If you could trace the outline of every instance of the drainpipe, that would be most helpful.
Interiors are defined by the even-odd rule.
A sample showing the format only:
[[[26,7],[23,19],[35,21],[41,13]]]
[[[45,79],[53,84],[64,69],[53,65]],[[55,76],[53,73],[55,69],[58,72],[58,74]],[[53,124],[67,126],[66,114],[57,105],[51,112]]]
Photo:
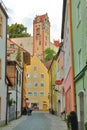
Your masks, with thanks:
[[[53,110],[53,96],[52,98],[53,94],[52,83],[52,69],[51,71],[51,110]]]
[[[24,70],[23,68],[22,77],[22,84],[21,97],[21,114],[22,116],[23,108],[23,80]]]
[[[7,82],[7,86],[6,97],[7,95],[6,100],[6,120],[5,124],[7,125],[8,120],[7,116],[8,118],[8,84]]]
[[[5,54],[6,52],[5,57],[5,66],[6,64],[5,69],[5,83],[7,84],[6,95],[7,96],[6,99],[6,119],[5,123],[7,124],[7,120],[8,110],[8,83],[6,83],[6,73],[7,67],[6,69],[7,64],[6,60],[7,62],[7,27],[8,21],[7,20],[8,16],[6,19],[6,40],[5,38],[6,43],[6,47],[5,50],[6,48]],[[7,82],[8,82],[8,81],[7,80]]]
[[[73,49],[73,35],[72,30],[73,32],[72,27],[72,5],[71,0],[69,0],[70,4],[69,8],[70,12],[70,36],[71,50],[71,55],[72,69],[72,74],[73,82],[72,80],[73,84],[72,82],[73,86],[72,90],[73,92],[73,102],[74,100],[73,104],[73,108],[75,112],[76,110],[76,105],[75,96],[75,92],[74,79],[74,62]]]
[[[18,105],[17,107],[18,100],[18,96],[17,83],[17,77],[18,79],[17,74],[17,69],[16,72],[16,120],[17,118],[17,109]]]

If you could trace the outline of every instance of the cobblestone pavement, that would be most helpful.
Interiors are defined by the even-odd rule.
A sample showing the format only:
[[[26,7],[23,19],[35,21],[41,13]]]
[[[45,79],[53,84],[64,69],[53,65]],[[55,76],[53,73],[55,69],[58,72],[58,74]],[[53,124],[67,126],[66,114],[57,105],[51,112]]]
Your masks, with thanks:
[[[26,114],[26,116],[22,116],[22,117],[16,120],[10,122],[7,126],[0,128],[0,130],[67,130],[67,127],[65,121],[64,121],[59,117],[51,114],[48,112],[37,111],[33,112],[31,116],[27,116]]]

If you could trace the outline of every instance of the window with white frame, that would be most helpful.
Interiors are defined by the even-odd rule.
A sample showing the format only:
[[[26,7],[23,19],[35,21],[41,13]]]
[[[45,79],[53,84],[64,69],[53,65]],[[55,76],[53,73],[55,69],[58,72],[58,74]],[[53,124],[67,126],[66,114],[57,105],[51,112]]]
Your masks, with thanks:
[[[86,38],[85,46],[85,50],[86,54],[85,52],[86,55],[86,63],[87,61],[87,35]]]
[[[30,78],[30,74],[28,73],[26,73],[26,78]]]
[[[40,92],[40,97],[44,97],[44,92]]]
[[[31,87],[32,87],[32,82],[28,82],[28,86]]]
[[[0,13],[0,37],[2,37],[2,26],[3,22],[2,15]]]
[[[34,66],[34,71],[38,70],[37,69],[37,66]]]
[[[81,66],[82,58],[82,53],[81,48],[78,52],[78,60],[79,64],[78,62],[79,66],[79,72],[81,70]]]
[[[81,0],[79,0],[77,7],[77,27],[81,21]]]
[[[37,74],[34,74],[33,77],[36,78],[37,78]]]
[[[28,92],[28,96],[31,97],[32,96],[32,92]]]
[[[44,78],[44,74],[42,72],[41,77],[42,78]]]
[[[10,44],[10,48],[14,49],[12,48],[14,48],[14,44]]]
[[[34,92],[34,97],[37,97],[38,95],[38,93],[36,92]]]
[[[87,6],[87,0],[86,1],[86,8]]]
[[[38,87],[38,83],[36,81],[34,84],[35,87]]]
[[[42,87],[44,87],[44,82],[41,82],[40,85]]]

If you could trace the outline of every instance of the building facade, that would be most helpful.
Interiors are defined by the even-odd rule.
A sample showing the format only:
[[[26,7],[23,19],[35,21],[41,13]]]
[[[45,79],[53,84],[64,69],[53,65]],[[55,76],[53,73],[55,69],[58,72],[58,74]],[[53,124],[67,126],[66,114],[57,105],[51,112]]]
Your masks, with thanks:
[[[50,25],[49,18],[47,14],[47,13],[43,15],[40,15],[36,16],[34,20],[33,21],[33,55],[37,55],[41,61],[42,59],[43,61],[44,55],[44,50],[50,46]]]
[[[33,56],[31,60],[31,64],[25,68],[26,70],[24,76],[25,74],[24,84],[25,82],[24,87],[25,97],[24,95],[25,100],[27,97],[28,99],[30,102],[29,108],[30,107],[34,108],[32,109],[37,109],[35,108],[42,110],[48,110],[49,108],[49,101],[48,97],[49,91],[49,78],[48,71],[46,67],[44,65],[39,59],[37,56]]]
[[[74,62],[74,71],[75,69],[74,77],[74,81],[76,93],[76,105],[77,103],[76,107],[78,120],[79,130],[85,130],[84,125],[87,121],[87,21],[86,23],[87,19],[87,1],[85,0],[79,0],[77,1],[73,0],[71,1],[72,17],[72,29],[73,45]]]
[[[6,46],[7,42],[7,35],[6,37],[7,29],[7,17],[8,19],[7,12],[6,14],[4,3],[3,5],[2,1],[0,1],[0,124],[5,124],[6,118],[6,104],[7,100],[6,102],[7,95],[7,91],[6,78],[6,47],[7,45]]]
[[[68,114],[72,111],[75,111],[75,98],[74,83],[74,79],[73,81],[74,77],[73,75],[74,73],[73,65],[72,54],[73,56],[72,52],[72,48],[71,35],[71,21],[70,6],[70,1],[68,0],[64,0],[63,3],[63,11],[62,22],[62,26],[61,39],[63,40],[64,48],[64,67],[63,65],[64,69],[64,83],[65,99],[65,108],[66,114]]]

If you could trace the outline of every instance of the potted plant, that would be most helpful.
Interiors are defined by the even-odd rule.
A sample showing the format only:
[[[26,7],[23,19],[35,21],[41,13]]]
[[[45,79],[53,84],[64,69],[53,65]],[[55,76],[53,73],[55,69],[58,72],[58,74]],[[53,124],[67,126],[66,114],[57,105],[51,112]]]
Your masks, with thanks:
[[[67,124],[68,130],[78,130],[78,125],[76,112],[75,111],[71,111],[69,115],[67,117]]]
[[[85,130],[87,130],[87,122],[85,122]]]

